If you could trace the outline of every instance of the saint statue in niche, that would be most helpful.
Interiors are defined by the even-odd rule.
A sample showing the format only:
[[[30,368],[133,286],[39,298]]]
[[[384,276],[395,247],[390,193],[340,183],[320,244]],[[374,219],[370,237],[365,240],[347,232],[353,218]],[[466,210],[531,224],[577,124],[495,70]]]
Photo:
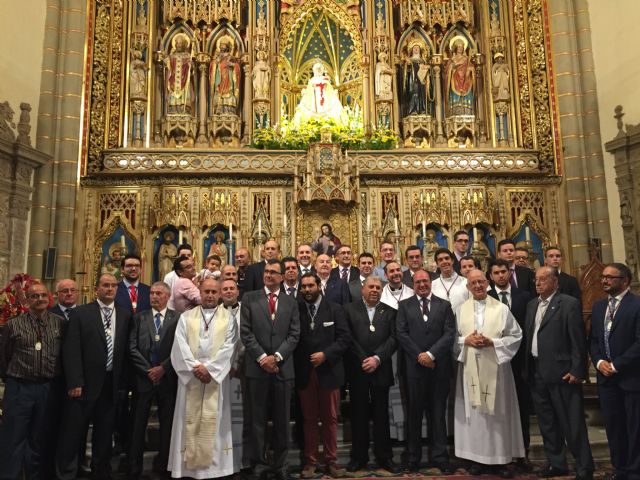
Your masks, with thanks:
[[[268,55],[266,51],[259,50],[256,54],[257,58],[252,71],[252,80],[254,91],[254,98],[259,99],[269,99],[269,92],[271,73],[270,67],[266,60]]]
[[[446,68],[446,89],[448,96],[448,115],[474,115],[474,100],[475,70],[467,52],[468,40],[461,36],[456,36],[450,41],[451,51],[451,56]]]
[[[293,121],[294,125],[299,125],[305,121],[311,119],[316,119],[333,120],[338,124],[342,124],[343,107],[340,100],[337,90],[332,86],[330,78],[326,73],[322,63],[317,62],[312,66],[313,75],[309,80],[306,87],[302,91],[300,103],[297,106]]]
[[[237,58],[233,56],[235,45],[233,38],[227,35],[223,35],[217,42],[217,51],[210,67],[210,76],[211,94],[213,113],[218,114],[237,114],[240,82],[240,67]]]
[[[430,67],[423,53],[424,45],[417,41],[413,41],[409,46],[409,56],[405,61],[403,69],[403,100],[405,108],[405,116],[416,114],[429,114],[428,103],[433,100],[431,91],[430,72]]]
[[[380,52],[378,55],[378,61],[376,65],[375,76],[375,92],[376,100],[385,101],[393,101],[393,76],[394,72],[387,62],[388,55],[384,52]]]
[[[341,242],[339,238],[333,234],[332,227],[329,223],[323,223],[318,236],[312,243],[310,248],[318,254],[326,254],[332,257],[341,245]]]
[[[165,231],[163,235],[163,242],[158,251],[158,272],[160,280],[164,279],[166,274],[173,270],[173,263],[178,254],[177,248],[173,242],[175,238],[175,235],[173,231]]]
[[[225,233],[222,231],[218,231],[214,233],[215,243],[211,244],[208,255],[212,255],[213,254],[218,255],[221,259],[222,263],[221,267],[225,265],[227,261],[227,254],[228,250],[224,243],[225,239]]]
[[[130,74],[130,98],[133,100],[146,100],[147,96],[147,71],[145,62],[142,59],[142,53],[140,50],[134,49],[131,54],[132,58],[130,66],[131,67]]]
[[[189,37],[183,33],[177,33],[171,41],[172,50],[169,56],[164,60],[165,66],[166,110],[168,114],[191,114],[193,111],[195,97],[191,72],[192,70],[192,54],[190,50],[191,43]]]
[[[507,103],[510,99],[510,73],[508,65],[505,65],[504,56],[501,52],[497,52],[494,56],[494,64],[492,68],[492,84],[494,97],[494,101],[497,102],[502,101]]]

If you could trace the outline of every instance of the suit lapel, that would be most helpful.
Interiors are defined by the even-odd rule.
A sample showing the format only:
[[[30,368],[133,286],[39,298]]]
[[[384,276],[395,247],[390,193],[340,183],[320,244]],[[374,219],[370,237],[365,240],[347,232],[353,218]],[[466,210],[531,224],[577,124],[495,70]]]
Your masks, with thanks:
[[[100,305],[96,301],[92,304],[95,311],[94,316],[95,319],[94,324],[98,330],[100,336],[106,348],[106,336],[103,322],[102,317]]]
[[[258,298],[258,303],[259,305],[263,310],[265,314],[265,317],[270,325],[273,326],[274,322],[271,319],[271,315],[269,311],[268,300],[267,295],[264,290],[263,288]],[[278,315],[278,312],[276,312],[276,319]]]
[[[559,292],[557,291],[552,300],[548,306],[542,319],[540,324],[539,331],[543,329],[547,325],[550,320],[560,308],[561,300],[559,296]]]
[[[525,328],[526,328],[529,340],[529,344],[531,343],[531,339],[533,335],[535,328],[535,319],[539,302],[539,297],[536,297],[535,301],[528,305],[528,309],[527,322]]]
[[[142,312],[141,317],[141,321],[145,324],[153,345],[155,341],[156,330],[155,325],[155,319],[152,310]],[[165,329],[167,322],[167,316],[166,314],[164,319],[163,319],[161,331],[161,339],[164,335]]]
[[[628,305],[631,300],[631,295],[629,291],[622,299],[620,305],[615,313],[611,327],[609,335],[611,335],[623,318],[625,318],[626,309],[628,308]],[[605,310],[605,321],[606,319],[606,308]]]

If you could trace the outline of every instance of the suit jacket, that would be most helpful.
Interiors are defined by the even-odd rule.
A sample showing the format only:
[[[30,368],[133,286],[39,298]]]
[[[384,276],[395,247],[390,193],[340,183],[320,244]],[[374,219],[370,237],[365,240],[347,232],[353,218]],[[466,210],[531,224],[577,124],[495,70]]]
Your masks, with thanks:
[[[352,302],[362,301],[362,284],[359,276],[351,279],[348,285],[350,296]]]
[[[53,313],[59,316],[65,320],[65,322],[67,322],[67,318],[62,309],[58,303],[56,303],[53,307],[49,308],[49,312]]]
[[[100,310],[99,304],[95,301],[89,304],[77,306],[71,314],[62,349],[63,364],[67,389],[82,387],[82,398],[86,400],[96,400],[99,396],[102,389],[106,374],[107,354],[106,336]],[[115,305],[116,330],[113,345],[113,397],[115,401],[118,389],[125,387],[126,367],[126,357],[128,348],[128,332],[131,314],[126,310]]]
[[[179,317],[173,310],[167,309],[160,332],[160,342],[155,342],[156,330],[152,310],[148,310],[138,313],[132,318],[129,336],[129,347],[128,352],[135,378],[135,386],[137,391],[150,391],[154,387],[147,375],[148,370],[154,366],[152,358],[154,351],[159,365],[163,365],[165,373],[160,383],[177,389],[177,377],[171,363],[170,355],[175,335],[176,328]]]
[[[529,268],[516,265],[515,270],[517,285],[518,289],[530,292],[532,298],[538,294],[535,287],[535,275],[533,271]]]
[[[598,383],[604,385],[616,385],[627,391],[640,391],[640,296],[628,292],[622,299],[614,317],[609,336],[609,343],[611,354],[611,360],[618,373],[606,378],[598,370],[597,375]],[[590,352],[594,367],[601,360],[607,360],[604,344],[604,328],[608,299],[603,299],[594,303],[592,309],[590,343]]]
[[[245,376],[253,378],[268,378],[270,374],[263,370],[258,363],[258,358],[263,354],[272,355],[278,352],[284,360],[280,363],[280,370],[277,377],[286,380],[293,380],[295,376],[293,361],[293,353],[299,340],[300,332],[300,326],[298,302],[287,294],[281,289],[278,296],[276,309],[275,322],[271,321],[267,297],[263,289],[245,293],[241,306],[241,326],[240,330],[242,343],[245,347]]]
[[[266,264],[264,260],[247,266],[245,274],[244,293],[264,288],[264,278],[263,280],[265,266]]]
[[[557,292],[551,300],[541,321],[537,336],[538,346],[538,368],[543,380],[547,383],[563,383],[562,376],[569,373],[581,380],[585,379],[587,374],[587,347],[585,328],[578,301],[570,296]],[[525,334],[526,348],[526,365],[525,374],[531,381],[532,363],[531,348],[535,324],[535,318],[540,298],[535,298],[529,302],[527,309]]]
[[[569,295],[575,298],[582,303],[581,290],[576,277],[570,275],[563,272],[559,272],[559,285],[558,292]]]
[[[526,323],[527,305],[531,299],[530,292],[517,288],[511,287],[511,299],[510,310],[523,332],[526,332]],[[522,342],[518,351],[511,361],[514,372],[518,372],[518,374],[522,376],[524,374],[525,354],[524,342]],[[501,301],[501,300],[494,285],[488,292],[488,294],[497,300]]]
[[[349,272],[349,281],[353,280],[355,278],[359,278],[360,272],[360,271],[357,267],[351,266],[350,265]],[[338,267],[333,268],[330,273],[330,279],[341,279],[341,271],[342,267],[338,266]]]
[[[344,378],[343,355],[351,343],[351,336],[342,307],[323,298],[322,298],[314,319],[314,327],[311,331],[311,319],[308,312],[307,303],[303,301],[299,302],[300,322],[300,339],[294,352],[295,374],[296,386],[301,389],[305,388],[308,384],[310,375],[313,368],[309,359],[311,354],[322,351],[325,355],[325,361],[315,369],[322,389],[334,389],[344,385]]]
[[[403,273],[402,282],[409,287],[413,289],[413,277],[410,270],[405,270]],[[439,273],[429,271],[427,272],[429,276],[431,281],[435,280],[439,277]]]
[[[348,284],[339,278],[333,278],[330,276],[327,281],[323,295],[327,300],[340,305],[345,305],[351,301],[350,293]]]
[[[356,301],[345,306],[345,311],[352,338],[352,346],[345,355],[345,365],[348,377],[351,381],[365,379],[370,380],[374,386],[390,386],[394,384],[394,379],[391,358],[396,349],[396,330],[395,325],[396,311],[384,304],[379,303],[376,308],[373,321],[376,330],[371,333],[367,311],[363,301]],[[362,360],[375,355],[379,356],[381,363],[373,373],[366,373],[361,369]]]
[[[129,313],[133,315],[133,308],[128,289],[122,280],[118,285],[115,300],[116,305],[129,311]],[[136,313],[151,309],[150,298],[150,286],[139,282],[137,291],[138,297],[136,311]]]
[[[431,370],[420,365],[417,361],[419,353],[429,351],[435,358],[436,365],[434,372],[437,377],[449,378],[452,373],[452,351],[456,329],[455,318],[449,302],[434,295],[431,296],[428,322],[424,321],[421,306],[417,296],[414,295],[399,303],[397,317],[397,340],[406,358],[407,379],[420,379],[429,374]]]

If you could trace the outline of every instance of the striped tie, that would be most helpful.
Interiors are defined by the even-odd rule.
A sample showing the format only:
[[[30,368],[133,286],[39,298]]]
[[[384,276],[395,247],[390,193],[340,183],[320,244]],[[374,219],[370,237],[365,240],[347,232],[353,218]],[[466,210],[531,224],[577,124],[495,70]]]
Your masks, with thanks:
[[[608,361],[612,360],[609,338],[610,336],[610,331],[612,327],[615,313],[617,300],[614,296],[609,299],[608,311],[606,317],[604,328],[604,338],[605,354]]]
[[[107,349],[107,354],[106,371],[112,371],[113,363],[113,340],[111,334],[111,319],[113,312],[112,308],[106,307],[102,308],[104,320],[103,321],[105,332],[106,341]]]

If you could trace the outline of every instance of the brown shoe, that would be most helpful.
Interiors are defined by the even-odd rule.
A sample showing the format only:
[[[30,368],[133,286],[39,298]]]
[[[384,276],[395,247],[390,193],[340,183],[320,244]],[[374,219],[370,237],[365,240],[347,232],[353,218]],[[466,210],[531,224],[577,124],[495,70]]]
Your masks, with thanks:
[[[339,464],[330,464],[328,467],[328,472],[331,477],[336,478],[341,478],[345,476],[346,472],[346,470],[338,465]]]
[[[303,469],[300,475],[300,478],[306,479],[310,479],[314,477],[315,476],[316,466],[312,464],[307,464]]]

